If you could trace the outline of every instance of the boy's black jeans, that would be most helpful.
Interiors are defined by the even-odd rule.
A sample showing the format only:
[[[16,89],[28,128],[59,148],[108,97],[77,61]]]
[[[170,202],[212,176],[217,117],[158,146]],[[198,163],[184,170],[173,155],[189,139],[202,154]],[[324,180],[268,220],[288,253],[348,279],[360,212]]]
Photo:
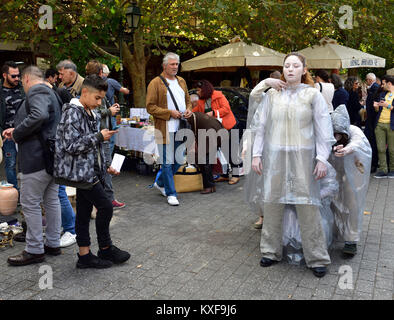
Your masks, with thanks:
[[[91,190],[77,189],[76,196],[76,219],[75,224],[76,240],[79,247],[83,247],[90,246],[91,242],[90,241],[89,227],[93,206],[97,208],[97,213],[95,221],[96,225],[96,231],[99,248],[106,247],[112,245],[109,229],[110,222],[113,214],[113,210],[112,201],[109,199],[107,194],[104,190],[103,183],[101,182],[96,183]]]

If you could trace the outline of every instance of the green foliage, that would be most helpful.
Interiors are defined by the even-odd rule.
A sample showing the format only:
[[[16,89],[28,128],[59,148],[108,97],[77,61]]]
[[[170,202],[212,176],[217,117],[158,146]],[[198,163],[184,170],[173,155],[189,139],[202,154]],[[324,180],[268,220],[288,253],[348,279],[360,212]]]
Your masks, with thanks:
[[[345,3],[329,0],[323,2],[299,0],[290,1],[236,0],[137,0],[143,16],[139,28],[135,32],[143,33],[145,46],[151,54],[162,54],[172,47],[176,47],[178,53],[191,52],[195,55],[200,48],[214,45],[221,46],[237,35],[248,42],[252,41],[285,53],[294,50],[299,50],[317,43],[322,37],[327,36],[335,39],[341,44],[386,58],[388,68],[393,66],[392,35],[391,27],[392,23],[391,1],[349,0],[345,4],[352,6],[354,17],[352,30],[340,30],[338,23],[341,16],[338,9]],[[35,46],[44,41],[49,43],[49,54],[53,63],[65,58],[70,58],[76,62],[79,68],[83,68],[87,60],[100,56],[99,60],[119,70],[120,64],[118,54],[107,55],[103,52],[99,53],[95,45],[106,48],[118,45],[120,29],[129,35],[131,31],[126,27],[125,8],[132,2],[128,0],[76,0],[72,1],[52,0],[35,1],[31,0],[4,0],[0,15],[4,27],[0,31],[0,38],[9,40],[22,39],[27,40]],[[38,25],[39,16],[38,9],[43,3],[53,6],[54,18],[54,30],[39,30]]]

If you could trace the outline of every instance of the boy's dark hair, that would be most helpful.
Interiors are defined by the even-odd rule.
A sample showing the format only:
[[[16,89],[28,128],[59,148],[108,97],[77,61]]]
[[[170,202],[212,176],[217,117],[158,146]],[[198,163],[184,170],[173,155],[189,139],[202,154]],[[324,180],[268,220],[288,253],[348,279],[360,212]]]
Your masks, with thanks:
[[[46,79],[50,77],[54,77],[55,75],[59,75],[58,74],[57,70],[51,68],[47,70],[46,69],[45,76]]]
[[[17,64],[13,61],[6,61],[2,67],[2,73],[8,73],[10,67],[11,68],[18,68]]]
[[[381,81],[383,81],[383,80],[387,82],[385,83],[390,82],[393,86],[394,84],[394,76],[388,75],[386,75],[382,77]]]
[[[320,69],[315,71],[315,76],[317,76],[321,78],[324,82],[329,82],[329,77],[328,73],[324,70],[322,69]]]
[[[88,75],[84,80],[82,86],[82,88],[91,88],[95,89],[99,91],[105,91],[105,93],[108,89],[108,85],[106,81],[99,76],[95,74],[91,74],[93,75]]]

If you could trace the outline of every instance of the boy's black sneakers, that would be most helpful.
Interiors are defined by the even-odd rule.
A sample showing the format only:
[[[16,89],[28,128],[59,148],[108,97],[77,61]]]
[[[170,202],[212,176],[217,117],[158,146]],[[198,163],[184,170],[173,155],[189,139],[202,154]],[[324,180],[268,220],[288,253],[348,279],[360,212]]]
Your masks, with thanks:
[[[105,249],[100,249],[97,254],[99,258],[104,259],[108,261],[108,260],[116,264],[118,264],[122,263],[126,261],[130,258],[130,254],[128,252],[121,250],[112,244],[109,248]]]
[[[78,260],[76,267],[79,268],[95,268],[99,269],[108,268],[112,266],[113,265],[111,261],[105,260],[93,255],[90,250],[89,253],[85,255],[81,256],[77,254],[79,259]]]

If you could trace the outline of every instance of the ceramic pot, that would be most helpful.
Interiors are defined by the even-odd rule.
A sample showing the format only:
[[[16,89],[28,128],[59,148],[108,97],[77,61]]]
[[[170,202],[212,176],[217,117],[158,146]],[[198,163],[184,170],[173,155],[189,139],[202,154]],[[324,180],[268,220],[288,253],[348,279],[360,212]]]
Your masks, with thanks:
[[[14,188],[12,184],[8,184],[6,185],[0,185],[0,213],[3,215],[10,215],[14,213],[16,209],[18,200],[18,189]]]

